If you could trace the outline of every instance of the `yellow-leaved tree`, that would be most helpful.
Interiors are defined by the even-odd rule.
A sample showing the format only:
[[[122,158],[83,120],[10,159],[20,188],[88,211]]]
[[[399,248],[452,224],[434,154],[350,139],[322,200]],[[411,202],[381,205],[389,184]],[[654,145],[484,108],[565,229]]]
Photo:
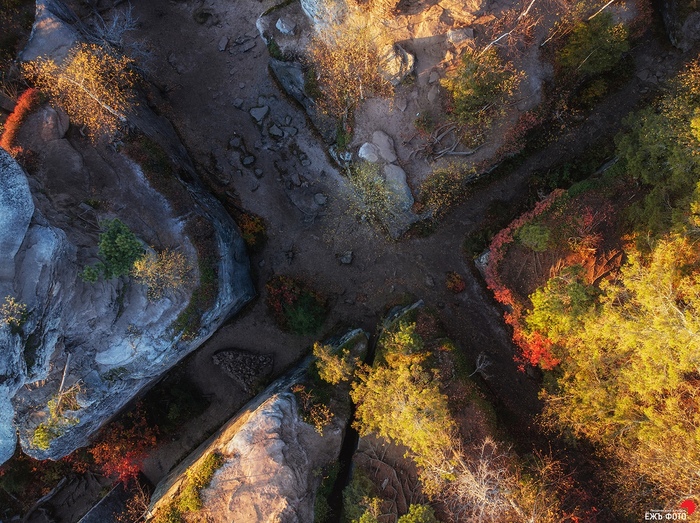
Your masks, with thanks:
[[[37,87],[48,95],[52,101],[64,109],[73,123],[84,128],[87,135],[94,142],[101,137],[111,137],[126,124],[127,115],[135,103],[133,88],[137,77],[132,69],[133,61],[109,47],[95,44],[79,43],[71,49],[65,59],[60,63],[41,57],[24,65],[24,73]]]
[[[602,285],[598,304],[569,324],[568,336],[558,338],[563,347],[559,390],[545,394],[545,414],[558,424],[611,450],[625,469],[634,472],[629,478],[644,477],[656,485],[655,499],[660,503],[676,504],[685,496],[700,489],[700,318],[700,256],[696,242],[683,234],[661,240],[648,257],[632,251],[617,280]],[[638,491],[639,482],[636,478],[631,484],[624,485],[630,492]]]
[[[150,300],[156,301],[162,298],[167,291],[178,289],[189,282],[192,269],[190,262],[182,253],[170,249],[166,249],[157,253],[148,252],[134,262],[132,272],[136,279],[148,287],[147,293]]]

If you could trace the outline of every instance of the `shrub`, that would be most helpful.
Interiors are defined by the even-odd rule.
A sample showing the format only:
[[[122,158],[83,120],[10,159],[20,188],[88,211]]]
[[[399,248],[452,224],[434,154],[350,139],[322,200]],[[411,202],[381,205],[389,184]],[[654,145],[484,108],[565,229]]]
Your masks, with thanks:
[[[522,74],[513,70],[510,65],[503,62],[498,55],[495,48],[491,47],[485,52],[480,54],[474,51],[467,51],[462,57],[462,62],[457,69],[441,80],[441,84],[450,92],[454,103],[453,115],[460,124],[487,126],[491,123],[493,117],[502,112],[501,103],[512,94],[519,84]]]
[[[320,402],[312,390],[307,390],[305,386],[301,384],[296,384],[290,388],[298,402],[300,412],[303,420],[307,423],[313,425],[316,431],[322,436],[324,428],[332,422],[333,414],[328,406]]]
[[[217,453],[211,453],[195,467],[191,468],[187,471],[187,478],[183,487],[178,496],[177,505],[178,510],[183,513],[200,511],[202,507],[201,491],[209,485],[214,474],[224,464],[224,457]]]
[[[286,276],[275,276],[266,285],[268,306],[272,309],[274,317],[281,328],[300,335],[307,335],[316,332],[323,324],[326,314],[326,308],[323,298],[317,293],[301,282]]]
[[[135,104],[133,90],[135,75],[132,70],[133,61],[125,56],[116,53],[113,46],[80,43],[71,49],[63,62],[57,65],[52,59],[40,58],[25,64],[24,72],[39,88],[43,90],[64,109],[74,123],[85,127],[90,138],[95,140],[102,136],[112,137],[125,123],[127,114]]]
[[[32,445],[41,450],[48,450],[52,441],[63,433],[63,430],[55,425],[48,422],[42,422],[35,430],[32,439]]]
[[[517,239],[524,245],[533,251],[538,252],[545,252],[549,246],[550,240],[550,229],[543,225],[534,223],[527,223],[518,230],[516,235]]]
[[[104,258],[105,262],[103,267],[105,278],[109,279],[115,277],[127,275],[131,272],[135,262],[143,253],[143,248],[141,243],[131,230],[122,222],[117,219],[104,221],[102,225],[105,230],[100,236],[99,244],[99,254]]]
[[[4,149],[15,157],[20,150],[15,145],[17,135],[22,124],[30,113],[38,106],[40,99],[38,90],[30,88],[23,92],[17,101],[14,111],[7,119],[4,126],[4,131],[0,137],[0,147]]]
[[[348,16],[343,24],[330,27],[316,35],[312,40],[308,48],[309,58],[317,74],[317,84],[321,97],[316,101],[322,111],[344,121],[357,105],[367,97],[380,96],[388,96],[392,91],[392,86],[380,73],[380,60],[382,48],[389,43],[382,24],[369,24],[364,14],[359,16]]]
[[[98,266],[86,266],[80,274],[80,278],[87,283],[96,283],[100,276],[101,272]]]
[[[380,499],[376,497],[376,487],[372,481],[360,467],[353,470],[351,482],[343,489],[343,512],[347,521],[354,522],[359,521],[372,505],[376,505],[377,502],[381,503]]]
[[[254,251],[259,251],[263,246],[267,238],[266,231],[266,226],[264,220],[260,217],[248,212],[242,212],[236,217],[236,221],[240,229],[242,237],[248,248]]]
[[[177,289],[188,283],[192,268],[190,263],[182,253],[170,249],[166,249],[156,254],[149,252],[134,262],[132,272],[136,279],[140,281],[148,287],[148,298],[155,301],[160,299],[167,291]]]
[[[465,281],[463,277],[454,271],[449,271],[446,276],[446,286],[449,291],[455,294],[458,294],[464,291],[466,287]]]
[[[12,296],[8,295],[0,306],[0,321],[13,329],[18,329],[26,321],[27,315],[27,308],[25,304],[18,301]]]
[[[80,409],[80,405],[77,401],[77,394],[81,391],[80,386],[76,384],[65,391],[61,391],[50,399],[47,404],[48,410],[48,418],[37,426],[32,437],[32,445],[42,450],[47,450],[54,439],[62,435],[66,427],[79,423],[79,419],[74,417],[65,415],[65,410],[76,411]]]
[[[316,342],[313,347],[313,354],[317,359],[316,364],[320,378],[324,381],[332,385],[336,385],[342,381],[348,381],[352,377],[356,362],[351,356],[348,349],[341,349],[338,353],[334,353],[333,347]]]
[[[383,223],[394,213],[397,206],[396,196],[389,190],[380,170],[379,164],[372,163],[363,161],[352,166],[349,171],[350,177],[350,183],[356,196],[358,207],[357,211],[361,218],[370,220],[376,223]]]
[[[103,261],[94,266],[85,268],[80,275],[85,282],[96,282],[100,273],[107,279],[123,276],[130,274],[135,263],[142,255],[144,251],[142,244],[130,229],[118,219],[104,220],[101,224],[103,231],[100,235],[98,244],[99,248],[98,253]]]
[[[443,214],[464,195],[467,182],[470,178],[474,176],[474,172],[463,172],[455,165],[451,165],[439,169],[429,174],[420,186],[420,196],[421,202],[426,209],[438,217]]]
[[[111,423],[102,433],[98,441],[88,449],[96,464],[101,468],[103,475],[118,481],[127,482],[138,475],[142,461],[146,456],[147,451],[155,446],[158,428],[149,426],[142,406],[139,404],[134,411],[130,412],[118,421]]]
[[[182,523],[183,521],[182,514],[175,504],[170,504],[165,507],[159,510],[155,515],[153,519],[153,523]]]
[[[628,32],[624,24],[614,24],[611,13],[604,12],[587,22],[581,22],[575,26],[565,45],[559,53],[557,58],[559,65],[569,73],[573,72],[591,76],[601,74],[612,70],[620,60],[623,54],[629,50]]]

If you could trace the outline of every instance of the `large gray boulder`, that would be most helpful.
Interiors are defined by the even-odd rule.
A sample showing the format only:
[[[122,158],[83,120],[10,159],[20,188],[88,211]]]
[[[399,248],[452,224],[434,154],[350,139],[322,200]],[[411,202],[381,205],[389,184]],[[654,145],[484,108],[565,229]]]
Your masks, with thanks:
[[[117,217],[126,222],[145,243],[154,243],[157,236],[180,248],[196,267],[197,251],[183,229],[189,220],[206,215],[196,210],[185,220],[174,214],[167,200],[148,185],[138,165],[117,154],[103,150],[99,156],[88,147],[77,153],[70,142],[60,138],[45,144],[38,154],[42,165],[31,183],[45,189],[37,196],[41,209],[34,205],[26,174],[6,152],[0,150],[0,180],[5,188],[0,199],[0,216],[4,225],[0,234],[0,301],[12,297],[29,311],[20,328],[1,321],[0,329],[0,462],[6,461],[14,451],[18,432],[24,452],[39,459],[57,459],[88,443],[91,436],[137,394],[210,336],[216,328],[254,295],[243,244],[233,223],[222,221],[214,229],[220,249],[218,293],[212,306],[202,316],[200,329],[184,340],[173,325],[187,306],[196,285],[186,285],[156,301],[148,300],[145,286],[119,278],[89,285],[78,276],[96,250],[96,228],[101,218]],[[107,212],[101,217],[94,210],[66,211],[72,205],[66,193],[60,192],[44,178],[50,175],[55,186],[84,176],[91,181],[90,168],[114,173],[114,182],[104,189],[120,212]],[[75,384],[79,384],[78,410],[68,412],[63,419],[54,420],[57,431],[48,448],[38,448],[33,437],[38,426],[49,421],[47,402]],[[86,159],[86,163],[73,161],[75,155]],[[41,118],[41,112],[28,121]],[[128,210],[131,203],[138,212]]]
[[[20,60],[25,61],[30,61],[40,57],[50,57],[58,63],[65,57],[72,46],[80,39],[79,34],[67,20],[73,16],[70,10],[59,0],[36,0],[35,19],[29,43],[25,49],[20,53]]]
[[[245,246],[237,227],[218,201],[204,189],[183,146],[169,122],[157,116],[143,102],[129,116],[130,123],[161,147],[172,163],[172,181],[167,198],[151,186],[140,166],[113,148],[65,138],[68,121],[63,113],[44,106],[26,119],[19,134],[20,145],[36,157],[36,168],[30,178],[8,154],[0,150],[0,302],[10,298],[26,306],[27,314],[19,327],[0,320],[0,464],[12,456],[18,437],[24,452],[38,459],[58,459],[87,444],[104,423],[205,340],[254,296]],[[147,247],[177,248],[193,265],[191,280],[156,300],[149,300],[146,287],[126,277],[88,284],[79,277],[83,267],[95,263],[101,221],[116,218],[122,220]],[[80,23],[60,0],[38,0],[36,21],[30,41],[20,57],[26,61],[42,55],[58,61],[82,36]],[[215,295],[206,309],[196,311],[198,323],[185,334],[178,322],[199,283],[199,263],[205,255],[218,274]],[[67,390],[73,391],[77,408],[52,419],[47,403]],[[34,436],[41,425],[52,427],[50,440],[38,445]],[[206,254],[201,241],[207,241]]]
[[[683,51],[689,51],[700,39],[700,13],[692,0],[664,0],[662,4],[662,16],[670,39],[673,45]]]
[[[292,393],[281,393],[273,396],[260,406],[255,413],[222,450],[227,460],[215,475],[209,487],[202,492],[205,510],[214,515],[214,521],[223,523],[233,521],[240,523],[306,523],[314,520],[313,513],[315,494],[319,478],[313,472],[336,459],[342,440],[342,428],[337,426],[327,427],[322,436],[300,418],[296,399]]]
[[[206,514],[207,520],[217,523],[308,523],[314,521],[314,507],[317,489],[321,481],[319,471],[337,461],[350,412],[347,384],[336,386],[331,405],[334,415],[333,421],[323,429],[322,434],[302,419],[296,397],[289,391],[293,385],[304,381],[313,358],[307,357],[294,369],[273,383],[246,405],[213,436],[190,455],[156,487],[150,509],[153,515],[176,503],[191,470],[213,453],[218,453],[223,459],[223,464],[214,474],[210,483],[201,493],[203,504],[200,514],[188,514],[188,519],[199,521],[198,515]],[[356,329],[328,343],[337,350],[348,348],[352,355],[362,360],[366,352],[368,337],[364,331]]]

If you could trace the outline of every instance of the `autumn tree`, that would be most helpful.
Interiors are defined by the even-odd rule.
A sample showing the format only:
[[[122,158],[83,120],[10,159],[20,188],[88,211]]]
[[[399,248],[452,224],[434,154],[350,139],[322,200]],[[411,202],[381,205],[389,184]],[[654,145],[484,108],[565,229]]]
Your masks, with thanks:
[[[698,208],[696,186],[700,180],[700,142],[694,134],[695,111],[700,105],[700,61],[695,60],[670,84],[668,93],[653,107],[642,110],[627,120],[628,131],[617,138],[617,151],[621,161],[621,167],[627,175],[635,179],[646,189],[644,198],[630,209],[629,215],[640,238],[663,236],[670,228],[683,229],[689,225],[695,226],[696,214],[692,207]]]
[[[453,113],[456,120],[462,124],[488,126],[494,117],[502,112],[504,100],[513,93],[519,84],[523,74],[514,69],[511,64],[506,62],[499,57],[495,47],[492,47],[480,53],[475,50],[468,50],[463,54],[461,64],[449,73],[441,82],[442,86],[451,94],[454,106]]]
[[[138,404],[135,410],[128,413],[119,420],[112,423],[103,430],[97,442],[90,446],[88,450],[104,475],[117,481],[126,482],[136,477],[148,451],[156,445],[156,438],[158,434],[158,428],[150,426],[146,418],[142,405]]]
[[[136,78],[132,69],[133,61],[127,57],[118,53],[111,47],[94,44],[80,43],[73,47],[61,64],[47,58],[39,58],[25,65],[24,74],[41,90],[48,94],[53,101],[64,109],[74,123],[84,128],[89,138],[95,140],[104,136],[110,138],[125,125],[128,113],[136,103],[133,90]]]
[[[163,297],[166,292],[177,289],[187,283],[192,267],[188,260],[181,252],[170,249],[165,249],[156,253],[149,251],[133,263],[132,273],[137,280],[147,286],[147,293],[150,300],[156,301]]]
[[[612,70],[620,60],[623,54],[629,50],[628,32],[623,23],[616,24],[610,12],[604,12],[586,22],[580,22],[574,26],[572,32],[557,58],[559,65],[569,72],[578,73],[585,75],[596,75]]]
[[[440,382],[430,370],[424,367],[423,363],[427,356],[420,338],[415,332],[415,323],[401,322],[392,330],[384,334],[381,341],[381,359],[372,368],[364,367],[357,371],[358,380],[352,385],[351,397],[356,406],[356,419],[355,426],[361,435],[374,433],[407,447],[419,465],[451,448],[456,427],[447,404],[447,397],[440,391]]]
[[[390,83],[380,72],[380,58],[388,42],[381,24],[371,24],[365,16],[348,16],[342,24],[333,26],[314,36],[308,49],[309,62],[313,69],[320,94],[317,102],[322,111],[344,121],[361,100],[374,96],[388,96],[393,91]]]
[[[313,354],[317,358],[316,365],[320,378],[330,384],[335,385],[343,381],[348,381],[352,377],[356,364],[356,360],[351,356],[350,351],[346,348],[342,348],[337,351],[331,346],[316,342],[313,347]]]
[[[556,425],[611,449],[627,467],[642,473],[662,491],[661,497],[669,501],[685,492],[697,491],[700,487],[700,478],[695,472],[700,469],[700,397],[700,342],[697,335],[700,330],[700,256],[694,241],[684,236],[675,236],[659,242],[648,257],[634,251],[628,253],[629,259],[616,280],[602,285],[598,306],[566,325],[567,336],[558,340],[565,350],[558,390],[545,395],[547,416]],[[553,326],[546,334],[559,329]]]

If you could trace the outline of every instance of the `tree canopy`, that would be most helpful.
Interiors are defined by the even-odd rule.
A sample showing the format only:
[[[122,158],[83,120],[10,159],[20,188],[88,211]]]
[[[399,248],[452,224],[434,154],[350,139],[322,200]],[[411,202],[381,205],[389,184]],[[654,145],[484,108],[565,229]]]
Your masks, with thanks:
[[[433,374],[423,366],[415,356],[423,347],[419,337],[415,332],[415,322],[400,322],[395,329],[385,334],[382,340],[384,361],[371,368],[366,367],[357,373],[358,380],[352,385],[351,397],[356,406],[356,418],[355,427],[362,436],[373,432],[392,441],[407,447],[417,463],[421,464],[452,447],[455,425],[448,407],[447,398],[440,390],[440,384]],[[428,356],[424,353],[420,359]]]
[[[596,443],[611,452],[626,470],[633,470],[653,484],[658,502],[677,503],[682,495],[700,490],[700,373],[700,251],[697,241],[700,205],[700,147],[693,133],[694,108],[700,106],[700,67],[696,61],[680,76],[655,108],[643,110],[630,120],[630,131],[617,140],[623,172],[646,189],[646,196],[632,207],[630,225],[639,241],[625,246],[626,261],[618,271],[595,287],[583,279],[575,267],[562,271],[530,296],[532,307],[524,319],[528,328],[553,344],[561,366],[557,373],[557,387],[544,393],[546,418],[557,426]],[[626,486],[639,495],[637,483]]]
[[[135,103],[133,88],[136,76],[132,69],[133,61],[110,47],[84,43],[80,43],[73,47],[63,61],[58,64],[51,59],[39,58],[26,64],[24,70],[26,76],[32,81],[56,103],[64,109],[73,123],[85,128],[87,134],[93,141],[103,136],[111,137],[124,125],[127,114]]]
[[[624,24],[615,24],[612,15],[608,12],[603,12],[586,22],[579,22],[574,28],[566,43],[558,55],[558,62],[565,69],[585,75],[596,75],[612,70],[619,62],[623,54],[629,50],[628,32]]]

